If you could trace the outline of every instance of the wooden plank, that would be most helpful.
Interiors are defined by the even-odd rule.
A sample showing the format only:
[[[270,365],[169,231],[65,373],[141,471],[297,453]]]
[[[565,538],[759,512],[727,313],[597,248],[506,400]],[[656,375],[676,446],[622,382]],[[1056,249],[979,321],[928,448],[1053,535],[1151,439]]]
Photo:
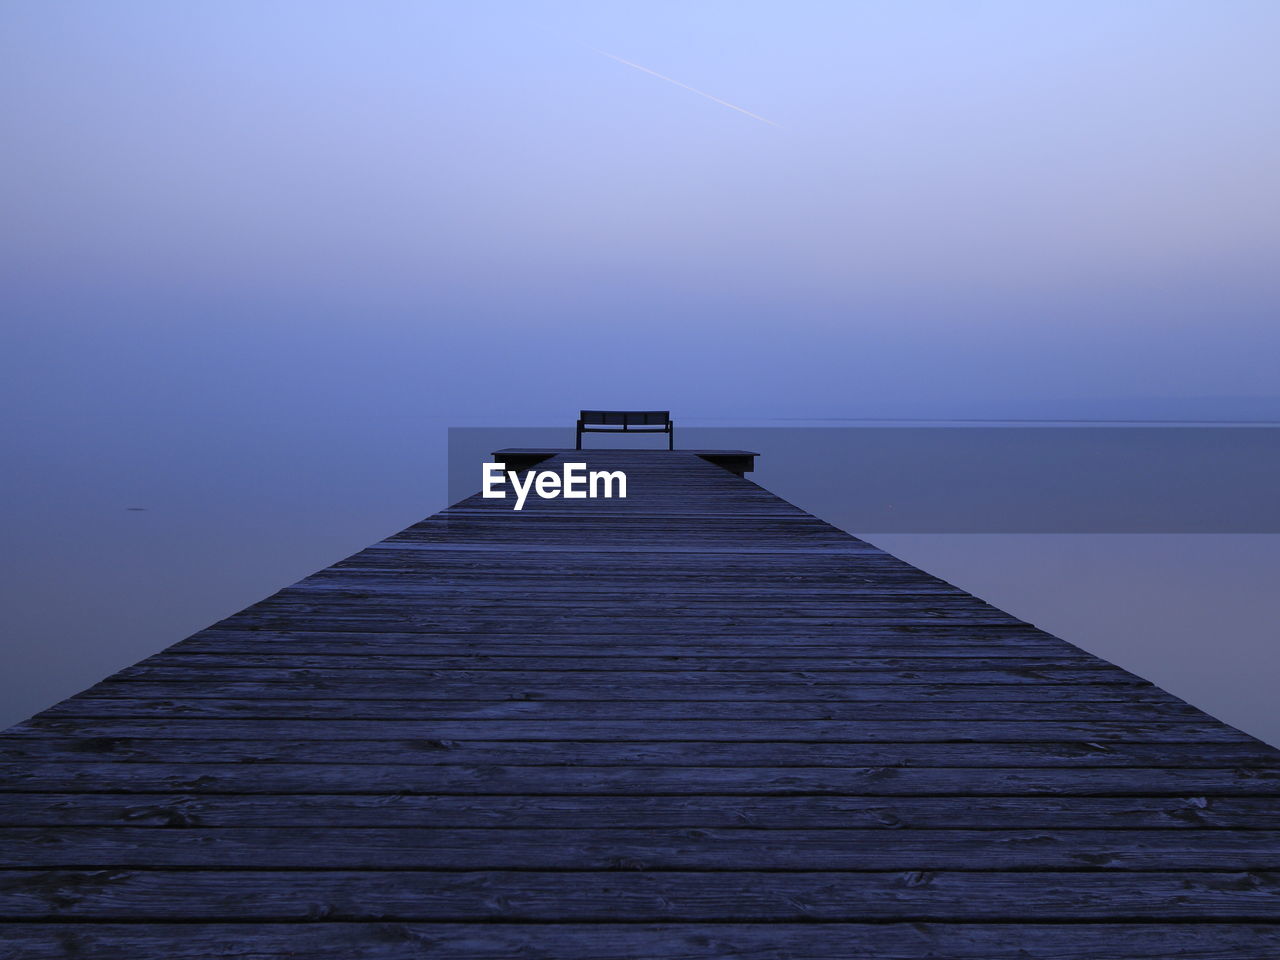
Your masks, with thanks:
[[[190,704],[199,699],[240,699],[479,700],[644,701],[683,701],[696,703],[730,701],[839,703],[956,701],[1041,702],[1048,700],[1067,702],[1173,702],[1174,698],[1146,685],[1102,683],[917,683],[911,682],[852,684],[768,680],[725,682],[706,680],[627,682],[614,681],[580,682],[554,677],[538,682],[495,684],[483,678],[454,681],[409,682],[401,680],[361,683],[305,676],[283,680],[196,681],[106,680],[83,694],[83,699],[168,699]]]
[[[1134,920],[1225,920],[1254,923],[1280,923],[1280,874],[1260,871],[1184,873],[910,871],[875,873],[760,873],[467,871],[463,872],[363,871],[127,870],[0,871],[0,920],[130,920],[134,922],[214,921],[233,916],[242,921],[434,921],[731,921],[747,917],[756,922],[887,920],[922,922]]]
[[[564,616],[589,629],[600,629],[599,620],[624,620],[654,629],[657,621],[669,617],[678,617],[697,630],[699,619],[708,621],[707,625],[749,623],[754,620],[796,621],[788,626],[795,629],[841,620],[847,628],[865,620],[872,623],[900,623],[946,621],[975,625],[1012,622],[1012,618],[976,602],[954,601],[942,598],[909,603],[895,597],[881,600],[822,604],[786,601],[741,603],[664,601],[616,601],[610,604],[575,604],[567,602],[509,601],[502,603],[503,620],[546,620]],[[447,624],[494,616],[496,602],[456,601],[438,605],[427,601],[416,603],[372,593],[369,597],[327,600],[281,594],[230,618],[222,623],[268,622],[274,618],[297,619],[303,623],[331,618],[336,622],[349,617],[358,608],[360,622],[407,623],[421,622]]]
[[[393,670],[413,677],[423,670],[443,678],[460,671],[466,674],[495,671],[501,678],[516,672],[535,675],[551,672],[570,678],[580,673],[623,679],[657,673],[678,678],[687,673],[734,676],[744,673],[766,674],[769,678],[857,676],[889,670],[898,676],[902,673],[982,671],[1011,672],[1020,677],[1029,674],[1049,675],[1060,670],[1089,670],[1107,677],[1119,675],[1117,668],[1086,657],[910,657],[836,656],[803,658],[738,656],[698,657],[674,655],[662,657],[615,653],[610,656],[444,656],[424,654],[403,655],[369,651],[358,653],[332,653],[322,656],[294,653],[238,653],[234,656],[167,652],[147,658],[131,670],[158,668],[204,675],[227,669],[312,670],[325,672],[343,670]]]
[[[622,741],[616,742],[531,741],[475,741],[404,739],[341,741],[292,740],[265,736],[258,739],[38,737],[0,737],[0,762],[42,761],[63,763],[138,762],[163,763],[344,763],[420,765],[579,766],[603,765],[693,767],[972,767],[1092,767],[1257,768],[1280,769],[1272,749],[1260,744],[1029,743],[803,743]]]
[[[336,720],[320,718],[273,720],[269,728],[275,736],[296,739],[346,740],[399,739],[602,741],[630,740],[800,742],[1044,742],[1257,743],[1252,738],[1224,725],[1208,722],[933,721],[645,720],[543,720],[531,718],[443,720]],[[142,737],[172,735],[175,731],[172,719],[138,718],[108,718],[93,720],[36,718],[9,730],[10,735],[44,732],[93,737]],[[263,732],[265,726],[256,720],[183,718],[181,732],[188,738],[249,739]]]
[[[963,609],[990,608],[986,603],[945,584],[898,579],[889,583],[868,582],[868,577],[833,579],[818,586],[800,581],[781,591],[775,577],[737,577],[712,581],[692,577],[694,584],[673,584],[670,577],[639,578],[631,592],[619,592],[615,587],[626,575],[603,579],[597,574],[586,577],[557,563],[544,566],[542,578],[507,575],[503,577],[438,572],[429,578],[402,571],[393,581],[387,576],[346,577],[341,580],[304,580],[260,602],[305,606],[345,604],[353,600],[371,600],[381,606],[412,606],[484,602],[545,607],[631,609],[648,606],[668,591],[677,602],[721,612],[728,608],[757,609],[799,606],[819,612],[829,605],[836,608],[937,606]]]
[[[1193,844],[1179,831],[1079,830],[863,830],[711,829],[661,830],[397,828],[323,829],[88,827],[47,828],[0,828],[0,867],[115,868],[216,867],[220,869],[245,868],[495,870],[753,870],[836,871],[969,869],[978,857],[985,870],[1044,870],[1077,869],[1133,871],[1225,870],[1280,871],[1280,831],[1198,830]]]
[[[859,623],[845,628],[841,633],[810,638],[800,634],[792,637],[787,647],[817,644],[825,646],[863,643],[926,644],[934,648],[970,643],[997,648],[1006,644],[1021,646],[1029,644],[1053,645],[1066,651],[1079,648],[1022,622],[1015,622],[974,626],[931,619],[921,622]],[[192,635],[192,639],[214,639],[263,640],[301,638],[309,640],[371,640],[369,634],[359,626],[323,631],[286,624],[275,628],[213,625]],[[643,636],[627,635],[626,643],[646,641],[677,644],[737,642],[760,644],[770,642],[755,633],[755,624],[739,630],[736,636],[704,636],[701,632],[687,628],[681,620],[667,620],[664,628]],[[497,635],[477,632],[461,637],[446,633],[438,636],[451,642],[520,643],[595,643],[608,636],[607,624],[595,624],[605,632],[580,637],[567,636],[557,627],[553,629],[545,624],[526,633]],[[398,633],[391,631],[376,639],[419,642],[435,635],[415,630]]]
[[[460,614],[454,607],[430,612],[396,611],[363,611],[359,605],[349,605],[343,610],[321,611],[260,611],[252,608],[219,621],[218,629],[320,632],[348,632],[404,634],[511,636],[525,636],[552,631],[560,638],[590,638],[610,636],[662,635],[672,621],[668,617],[565,612],[560,614],[506,611],[496,616],[493,606],[470,614]],[[906,613],[900,606],[886,607],[858,617],[791,617],[760,615],[754,618],[731,612],[718,616],[683,614],[677,620],[680,632],[707,638],[740,636],[745,633],[797,642],[812,642],[817,639],[846,640],[852,633],[896,627],[926,626],[941,623],[971,631],[1008,625],[1026,626],[1012,618],[961,617],[925,610]]]
[[[9,826],[296,827],[339,829],[371,827],[642,828],[871,829],[1002,829],[1077,828],[1155,830],[1179,833],[1190,846],[1200,830],[1220,828],[1280,830],[1280,804],[1273,798],[1207,796],[1059,797],[1044,796],[963,798],[949,797],[750,796],[460,796],[400,794],[202,794],[180,791],[167,793],[0,793],[0,824]]]
[[[494,640],[490,638],[419,638],[415,640],[387,639],[390,635],[335,640],[331,634],[319,639],[305,639],[316,635],[273,637],[268,634],[259,639],[193,638],[171,646],[169,652],[180,655],[195,654],[228,657],[244,655],[306,656],[310,657],[367,655],[442,658],[478,658],[496,663],[507,659],[576,658],[591,661],[619,658],[653,660],[674,657],[685,659],[763,659],[762,654],[770,654],[785,663],[831,660],[842,661],[866,657],[930,657],[943,660],[978,658],[997,659],[1023,659],[1040,654],[1057,659],[1088,659],[1088,655],[1063,645],[1044,644],[1032,647],[1027,640],[1015,646],[1003,641],[986,644],[906,644],[899,642],[856,643],[852,641],[837,645],[787,645],[781,657],[776,642],[757,643],[728,641],[717,644],[655,640],[647,642],[612,643],[599,641],[560,644],[548,638]]]
[[[112,679],[118,682],[137,680],[178,682],[231,681],[288,682],[295,678],[372,683],[395,681],[487,682],[494,684],[548,683],[563,679],[580,683],[651,684],[673,683],[802,682],[837,684],[876,683],[1019,683],[1042,684],[1097,682],[1143,685],[1148,683],[1116,668],[1082,664],[1066,665],[1056,664],[967,668],[963,667],[855,669],[845,670],[807,669],[781,675],[758,671],[704,670],[630,671],[583,668],[573,671],[544,671],[491,668],[480,670],[435,670],[405,666],[390,668],[291,668],[287,666],[155,666],[144,663],[119,671]]]
[[[585,795],[818,794],[875,796],[1102,795],[1183,795],[1280,796],[1280,768],[1094,768],[909,767],[565,766],[525,765],[476,767],[464,764],[369,764],[344,762],[361,747],[332,744],[333,762],[322,764],[219,762],[182,763],[116,762],[111,759],[70,763],[30,760],[0,764],[0,779],[6,792],[130,791],[135,792],[259,793],[392,793]]]
[[[291,690],[294,696],[226,698],[132,698],[117,689],[82,694],[46,711],[38,723],[42,728],[74,733],[72,723],[50,728],[47,724],[60,719],[161,716],[176,720],[185,717],[376,719],[404,720],[524,717],[543,719],[687,719],[932,720],[951,719],[1025,721],[1058,720],[1095,721],[1204,719],[1204,715],[1189,705],[1155,699],[1132,702],[1085,695],[1048,701],[1028,699],[957,699],[956,690],[922,703],[912,700],[627,700],[513,699],[509,697],[481,700],[395,699],[379,695],[379,690],[357,691],[368,695],[334,696],[335,691],[309,687],[310,697]],[[33,729],[29,724],[17,735],[24,735]]]
[[[870,656],[992,657],[1075,656],[1082,652],[1061,642],[1033,637],[990,636],[969,632],[962,637],[935,636],[808,638],[790,638],[780,650],[777,638],[743,634],[714,637],[686,638],[674,635],[570,636],[397,633],[360,633],[243,631],[206,631],[169,648],[174,652],[223,653],[349,653],[362,650],[410,655],[497,656],[610,656],[613,652],[635,656],[754,656],[783,653],[793,659]]]
[[[1259,960],[1280,955],[1280,924],[1134,923],[1003,924],[846,923],[526,924],[377,923],[39,924],[2,924],[0,935],[25,960],[138,960],[143,957],[163,957],[167,960],[226,960],[230,955],[247,958],[302,957],[317,960],[504,960],[514,957],[553,957],[557,960],[703,960],[710,958],[787,958],[791,960],[844,960],[851,957],[873,957],[877,960],[920,960],[924,957],[945,957],[949,960],[1024,960],[1028,957],[1079,960]]]
[[[665,599],[682,607],[703,607],[719,613],[727,606],[744,610],[798,610],[800,616],[825,616],[827,610],[843,611],[863,608],[924,607],[1001,612],[974,596],[947,584],[902,582],[892,585],[853,582],[819,587],[799,582],[781,590],[761,579],[694,587],[667,580],[664,593],[659,584],[637,584],[634,591],[608,590],[597,576],[584,579],[580,590],[574,580],[583,573],[565,569],[560,577],[540,584],[515,581],[501,585],[489,579],[452,583],[447,580],[415,581],[404,576],[393,582],[374,577],[333,582],[305,580],[260,602],[268,606],[325,607],[357,600],[380,607],[418,607],[446,602],[468,606],[484,602],[500,602],[518,609],[525,607],[635,610],[646,608]]]
[[[766,600],[779,596],[778,581],[784,578],[792,595],[817,599],[834,599],[891,594],[898,597],[906,590],[918,596],[947,596],[970,603],[985,603],[947,582],[907,566],[843,557],[811,559],[800,553],[784,572],[780,563],[791,552],[784,549],[767,554],[681,551],[663,563],[667,550],[646,554],[631,550],[601,554],[598,546],[582,550],[561,546],[544,549],[541,561],[530,550],[484,551],[484,563],[475,562],[481,556],[453,555],[442,549],[406,551],[394,564],[385,552],[377,565],[333,567],[301,580],[280,593],[324,595],[335,592],[441,594],[472,584],[481,594],[526,592],[532,595],[558,596],[568,601],[579,585],[584,602],[626,602],[630,597],[607,588],[621,578],[634,576],[641,597],[660,584],[688,597],[716,595]],[[422,553],[430,553],[434,561],[426,570],[421,566]],[[754,585],[769,588],[751,598],[749,587]],[[634,532],[636,522],[632,517],[621,526]],[[668,573],[675,572],[678,579],[672,582]]]

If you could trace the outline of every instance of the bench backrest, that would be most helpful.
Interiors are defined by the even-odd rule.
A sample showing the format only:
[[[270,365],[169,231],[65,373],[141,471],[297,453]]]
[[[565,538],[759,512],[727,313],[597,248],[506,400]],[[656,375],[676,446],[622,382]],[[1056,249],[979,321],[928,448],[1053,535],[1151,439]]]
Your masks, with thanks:
[[[580,415],[580,421],[585,424],[617,425],[621,426],[632,425],[665,425],[670,423],[669,411],[615,411],[581,410]]]

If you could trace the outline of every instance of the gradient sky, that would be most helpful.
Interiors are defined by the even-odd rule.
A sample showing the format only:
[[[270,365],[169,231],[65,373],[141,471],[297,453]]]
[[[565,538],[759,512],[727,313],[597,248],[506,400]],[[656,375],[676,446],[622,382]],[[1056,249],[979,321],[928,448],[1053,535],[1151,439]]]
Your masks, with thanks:
[[[373,415],[409,409],[462,416],[563,415],[584,403],[619,407],[659,401],[690,416],[837,416],[1008,411],[1064,400],[1275,396],[1280,233],[1280,62],[1274,57],[1280,6],[1270,2],[1193,2],[617,3],[7,2],[0,9],[0,102],[6,134],[0,248],[7,289],[4,380],[37,411],[91,404],[134,418],[160,397],[172,412],[283,415],[334,405]],[[773,127],[603,56],[602,49],[773,119]]]
[[[569,424],[579,407],[671,408],[679,422],[861,416],[1280,418],[1280,257],[1280,4],[1264,0],[797,2],[164,2],[7,0],[0,5],[0,432],[5,449],[1,619],[13,720],[443,506],[446,425]],[[773,121],[765,123],[604,55],[641,65]]]

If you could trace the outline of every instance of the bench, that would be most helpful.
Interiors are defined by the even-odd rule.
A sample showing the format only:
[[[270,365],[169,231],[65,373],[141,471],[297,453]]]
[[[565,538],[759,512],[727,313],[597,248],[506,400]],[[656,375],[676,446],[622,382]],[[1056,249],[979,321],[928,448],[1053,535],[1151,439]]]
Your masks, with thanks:
[[[582,410],[577,422],[576,433],[576,449],[582,449],[582,433],[587,432],[665,432],[668,436],[668,450],[674,450],[674,426],[668,411],[614,411]]]

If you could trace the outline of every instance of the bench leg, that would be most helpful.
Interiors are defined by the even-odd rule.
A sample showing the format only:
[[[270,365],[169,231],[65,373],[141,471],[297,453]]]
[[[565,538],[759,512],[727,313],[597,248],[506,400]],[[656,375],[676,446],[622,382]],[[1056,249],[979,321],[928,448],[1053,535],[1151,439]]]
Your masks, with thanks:
[[[575,449],[580,450],[582,449],[581,445],[582,437],[582,430],[579,426],[576,431],[576,442]]]
[[[673,426],[670,426],[667,431],[669,436],[669,451],[674,451],[674,430]]]

